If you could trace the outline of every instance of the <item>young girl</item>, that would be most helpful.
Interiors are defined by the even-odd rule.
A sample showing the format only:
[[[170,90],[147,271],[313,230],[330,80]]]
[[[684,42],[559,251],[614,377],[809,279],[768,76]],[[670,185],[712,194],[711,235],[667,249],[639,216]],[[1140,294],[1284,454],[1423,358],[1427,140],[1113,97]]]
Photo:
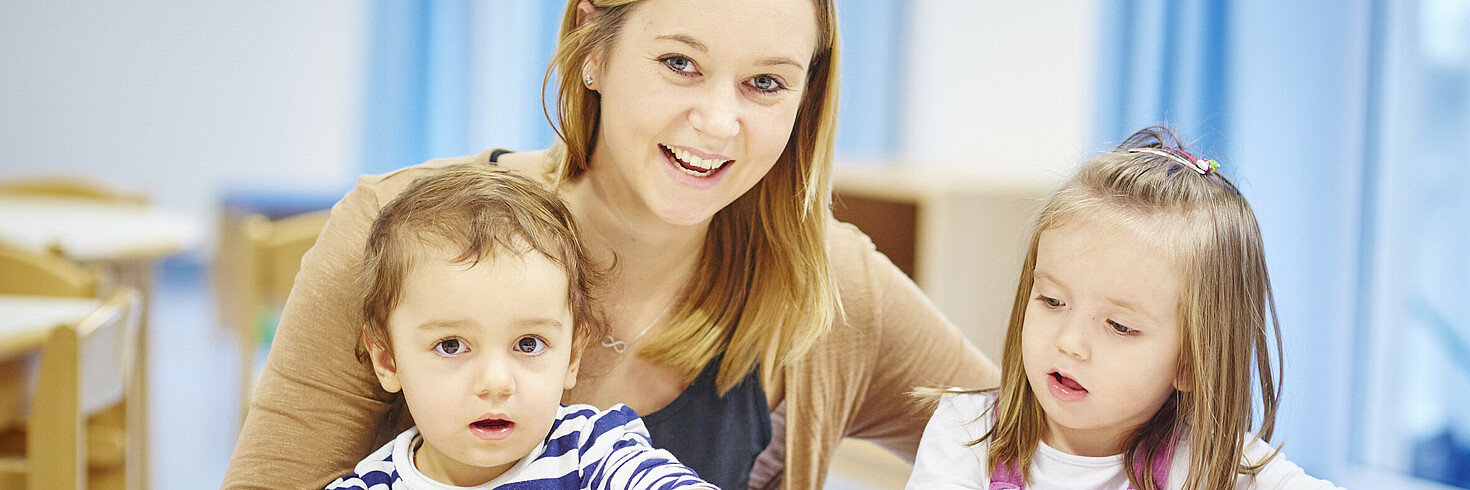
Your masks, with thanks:
[[[923,436],[908,488],[1071,489],[1133,489],[1334,488],[1330,483],[1308,476],[1268,444],[1279,402],[1280,371],[1272,367],[1268,350],[1272,337],[1280,358],[1279,334],[1258,225],[1247,202],[1229,180],[1217,172],[1218,163],[1186,153],[1168,128],[1154,127],[1136,133],[1114,151],[1089,161],[1044,204],[1031,238],[1005,340],[1000,389],[980,392],[945,393]],[[1252,382],[1258,382],[1263,415],[1253,435]],[[1267,337],[1267,314],[1277,335]]]

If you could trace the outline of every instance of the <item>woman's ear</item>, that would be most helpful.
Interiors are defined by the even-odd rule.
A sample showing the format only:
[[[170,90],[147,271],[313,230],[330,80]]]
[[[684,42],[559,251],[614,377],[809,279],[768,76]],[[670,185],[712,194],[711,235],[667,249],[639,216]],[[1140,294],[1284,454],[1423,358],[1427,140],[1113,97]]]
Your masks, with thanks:
[[[584,63],[582,67],[582,82],[587,90],[600,91],[601,83],[602,79],[597,69],[599,65],[597,61],[590,56]]]
[[[581,27],[587,22],[599,15],[597,8],[590,0],[581,0],[578,4],[576,18],[576,26]]]
[[[368,352],[373,369],[384,390],[391,393],[399,392],[402,387],[396,372],[396,363],[391,352],[385,347],[372,340],[365,334],[363,338],[364,345]],[[363,326],[364,331],[369,327]]]
[[[1178,391],[1183,392],[1189,392],[1193,391],[1193,384],[1192,380],[1188,374],[1180,371],[1176,376],[1173,383],[1173,387]]]

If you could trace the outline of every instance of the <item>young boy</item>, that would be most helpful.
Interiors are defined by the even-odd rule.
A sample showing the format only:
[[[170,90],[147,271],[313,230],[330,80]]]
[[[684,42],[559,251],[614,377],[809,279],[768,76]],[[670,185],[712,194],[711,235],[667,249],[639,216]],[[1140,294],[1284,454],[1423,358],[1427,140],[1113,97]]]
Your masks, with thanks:
[[[664,450],[651,448],[648,433],[636,413],[620,404],[605,412],[587,405],[560,406],[561,394],[575,385],[582,348],[607,330],[592,306],[589,290],[598,282],[597,270],[580,244],[569,211],[557,197],[532,182],[504,170],[482,164],[460,164],[419,179],[381,211],[370,231],[363,266],[363,350],[385,391],[402,393],[416,424],[359,463],[352,474],[334,481],[327,489],[372,488],[714,488]]]

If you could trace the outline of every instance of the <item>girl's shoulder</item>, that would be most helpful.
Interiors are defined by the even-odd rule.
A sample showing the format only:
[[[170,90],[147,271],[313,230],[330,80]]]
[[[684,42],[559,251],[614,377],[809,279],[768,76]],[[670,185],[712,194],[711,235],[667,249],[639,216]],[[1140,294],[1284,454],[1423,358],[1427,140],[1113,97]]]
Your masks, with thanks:
[[[939,402],[929,425],[942,424],[940,428],[960,430],[971,440],[980,439],[994,424],[995,418],[994,413],[996,394],[994,390],[968,391],[952,388],[939,393]]]

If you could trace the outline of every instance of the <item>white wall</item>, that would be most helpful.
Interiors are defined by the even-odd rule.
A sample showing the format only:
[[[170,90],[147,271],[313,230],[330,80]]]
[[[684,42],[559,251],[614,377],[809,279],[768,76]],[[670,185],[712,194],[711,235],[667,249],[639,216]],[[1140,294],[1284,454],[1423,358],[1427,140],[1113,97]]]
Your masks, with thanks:
[[[184,209],[205,218],[212,215],[218,192],[227,185],[282,189],[345,188],[358,171],[359,123],[367,31],[367,3],[343,0],[302,2],[281,0],[247,1],[126,0],[113,2],[66,0],[0,0],[0,177],[40,173],[79,172],[147,193],[159,204]]]
[[[981,178],[1035,180],[1068,173],[1092,150],[1087,147],[1095,96],[1097,27],[1100,7],[1096,1],[1074,0],[1039,2],[981,2],[961,0],[915,0],[910,3],[903,100],[901,148],[907,165],[939,171],[977,174]]]
[[[1088,148],[1096,93],[1098,2],[1079,0],[1051,2],[979,2],[955,0],[918,0],[910,3],[901,98],[901,138],[897,172],[925,184],[911,191],[928,197],[922,198],[916,277],[930,298],[981,350],[998,362],[1026,241],[1025,235],[1036,201],[1096,150]]]

